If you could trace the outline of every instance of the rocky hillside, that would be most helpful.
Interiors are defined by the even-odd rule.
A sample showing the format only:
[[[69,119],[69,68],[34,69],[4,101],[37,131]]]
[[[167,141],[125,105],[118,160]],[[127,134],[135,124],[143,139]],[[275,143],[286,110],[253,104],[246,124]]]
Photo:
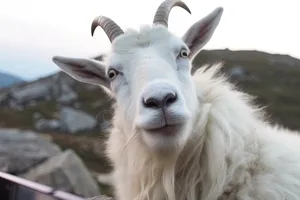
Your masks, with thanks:
[[[110,169],[109,163],[105,159],[103,152],[106,135],[105,131],[110,124],[110,119],[112,115],[111,104],[112,102],[100,88],[81,83],[74,80],[62,72],[61,72],[42,78],[33,82],[21,84],[0,90],[0,127],[26,129],[30,129],[46,135],[63,150],[72,149],[82,158],[89,169],[94,172],[108,172]],[[280,123],[287,127],[300,130],[300,60],[294,58],[286,55],[278,55],[255,51],[231,51],[226,49],[224,50],[202,51],[195,60],[193,72],[202,64],[211,64],[218,61],[222,61],[225,63],[224,72],[231,76],[230,80],[235,83],[240,89],[257,97],[257,103],[265,107],[273,123]]]
[[[101,130],[105,125],[105,119],[100,120],[100,124],[95,117],[104,107],[109,112],[108,104],[109,102],[103,92],[98,87],[86,85],[75,81],[64,73],[60,72],[59,73],[28,83],[0,90],[0,126],[5,127],[16,127],[26,129],[33,129],[41,131],[52,132],[76,133],[87,132],[92,133]]]
[[[28,83],[22,84],[6,89],[0,90],[0,126],[5,127],[15,127],[47,132],[58,132],[78,134],[85,132],[90,134],[102,132],[109,126],[109,122],[112,112],[110,108],[111,101],[100,88],[77,82],[62,72]],[[251,94],[257,96],[257,101],[260,105],[264,105],[271,116],[272,120],[294,129],[300,129],[300,92],[299,88],[300,84],[300,60],[284,55],[276,55],[255,51],[243,51],[215,50],[213,51],[202,51],[196,59],[194,65],[193,71],[199,66],[203,64],[209,64],[219,61],[223,61],[225,65],[224,71],[231,76],[231,80],[237,84],[239,88]]]
[[[13,85],[19,83],[23,82],[23,79],[19,77],[11,75],[12,74],[8,74],[6,73],[0,72],[0,88],[8,87]]]

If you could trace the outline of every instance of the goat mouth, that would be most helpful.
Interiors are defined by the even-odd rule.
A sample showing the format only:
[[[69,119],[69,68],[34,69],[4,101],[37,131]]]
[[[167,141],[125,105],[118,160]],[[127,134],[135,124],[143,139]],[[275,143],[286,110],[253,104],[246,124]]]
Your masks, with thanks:
[[[150,134],[162,135],[169,136],[175,135],[179,132],[180,128],[180,125],[176,124],[177,125],[170,125],[169,124],[159,127],[151,129],[147,129],[146,131]]]

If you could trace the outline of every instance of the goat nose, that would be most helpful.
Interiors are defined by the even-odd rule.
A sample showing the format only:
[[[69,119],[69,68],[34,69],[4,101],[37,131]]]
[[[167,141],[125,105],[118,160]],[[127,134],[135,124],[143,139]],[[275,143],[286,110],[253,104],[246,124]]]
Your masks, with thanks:
[[[150,96],[150,94],[148,97],[144,98],[144,106],[148,108],[163,108],[168,106],[176,101],[177,97],[176,93],[168,92],[164,94],[155,93],[157,94],[156,96],[154,92],[154,94]]]

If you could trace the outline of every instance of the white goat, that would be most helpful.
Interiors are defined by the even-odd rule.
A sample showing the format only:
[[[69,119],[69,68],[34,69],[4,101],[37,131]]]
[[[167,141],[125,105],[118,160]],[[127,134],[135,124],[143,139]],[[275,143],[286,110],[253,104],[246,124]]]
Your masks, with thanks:
[[[104,16],[97,17],[92,23],[92,35],[97,25],[103,28],[112,43],[112,49],[105,62],[84,58],[70,58],[59,56],[53,57],[53,61],[64,71],[79,81],[100,86],[115,99],[113,125],[107,145],[107,154],[114,166],[113,174],[116,198],[120,200],[217,200],[225,199],[254,200],[300,200],[300,139],[295,132],[272,126],[267,121],[262,110],[253,105],[249,96],[237,90],[220,73],[221,63],[210,67],[204,66],[191,76],[191,62],[203,46],[209,41],[221,18],[223,8],[218,8],[188,29],[182,38],[176,37],[167,30],[169,11],[175,6],[179,6],[190,12],[186,4],[178,0],[166,0],[158,7],[152,27],[143,27],[139,31],[129,30],[124,33],[114,21]]]

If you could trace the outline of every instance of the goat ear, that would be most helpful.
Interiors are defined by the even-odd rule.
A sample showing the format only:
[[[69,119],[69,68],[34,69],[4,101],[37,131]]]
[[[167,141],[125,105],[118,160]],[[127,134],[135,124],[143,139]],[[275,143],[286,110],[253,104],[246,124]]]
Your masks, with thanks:
[[[221,18],[223,12],[223,8],[222,7],[218,7],[213,11],[205,17],[200,20],[191,26],[186,32],[182,38],[183,40],[189,48],[190,49],[190,53],[189,57],[191,60],[196,56],[203,46],[205,46],[212,36],[215,30],[218,25]]]
[[[105,56],[104,54],[101,54],[91,57],[91,59],[99,61],[103,61]]]
[[[105,71],[106,67],[98,61],[93,59],[81,58],[76,58],[57,56],[52,57],[52,61],[66,73],[75,79],[81,82],[91,84],[107,87],[105,88],[110,89],[110,82],[108,78],[106,76]]]

